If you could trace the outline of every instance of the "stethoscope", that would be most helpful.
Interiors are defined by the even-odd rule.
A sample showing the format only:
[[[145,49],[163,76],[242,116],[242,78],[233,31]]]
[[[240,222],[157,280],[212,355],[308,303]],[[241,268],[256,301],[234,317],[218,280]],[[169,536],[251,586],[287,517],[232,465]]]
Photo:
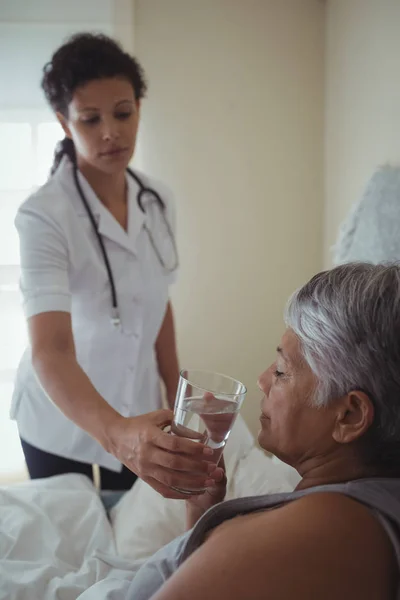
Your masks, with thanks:
[[[138,176],[131,169],[127,168],[127,171],[137,184],[139,188],[137,196],[137,202],[141,211],[145,214],[144,203],[144,195],[151,196],[158,205],[171,242],[174,256],[172,265],[168,266],[165,261],[155,242],[153,235],[146,223],[144,225],[155,253],[161,265],[166,271],[171,272],[175,271],[179,267],[179,262],[175,238],[171,227],[165,214],[166,210],[165,204],[158,193],[154,189],[146,187]],[[99,244],[102,254],[108,277],[111,290],[112,310],[111,317],[111,321],[114,326],[119,326],[121,322],[116,287],[115,282],[110,263],[105,247],[103,239],[98,229],[98,225],[79,181],[77,168],[74,164],[73,172],[76,188],[89,217]]]

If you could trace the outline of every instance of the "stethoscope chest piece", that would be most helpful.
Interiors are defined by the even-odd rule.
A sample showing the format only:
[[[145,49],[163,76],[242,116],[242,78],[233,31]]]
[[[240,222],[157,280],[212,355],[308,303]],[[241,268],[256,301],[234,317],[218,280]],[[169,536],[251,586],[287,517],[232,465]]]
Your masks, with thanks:
[[[121,321],[119,312],[118,308],[113,308],[111,313],[111,317],[110,320],[112,325],[116,328],[120,328],[121,324]]]

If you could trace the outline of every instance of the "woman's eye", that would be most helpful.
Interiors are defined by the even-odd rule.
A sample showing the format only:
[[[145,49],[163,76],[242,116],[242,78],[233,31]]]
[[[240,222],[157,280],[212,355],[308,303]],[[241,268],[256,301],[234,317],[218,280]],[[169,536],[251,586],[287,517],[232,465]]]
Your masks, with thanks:
[[[86,124],[92,125],[99,122],[100,118],[98,116],[94,116],[84,120],[83,122]]]
[[[274,372],[275,377],[279,378],[283,376],[284,374],[284,373],[276,369]]]
[[[122,112],[117,114],[116,113],[116,118],[117,118],[121,120],[125,120],[129,118],[131,116],[131,112]]]

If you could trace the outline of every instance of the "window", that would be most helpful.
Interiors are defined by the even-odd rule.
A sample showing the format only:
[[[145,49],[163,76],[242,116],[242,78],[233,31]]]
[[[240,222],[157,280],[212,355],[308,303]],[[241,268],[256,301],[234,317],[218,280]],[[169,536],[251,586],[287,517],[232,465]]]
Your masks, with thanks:
[[[21,202],[47,180],[52,161],[55,145],[63,136],[62,129],[46,105],[39,83],[42,67],[62,40],[77,31],[100,31],[119,38],[129,51],[132,43],[133,9],[131,0],[71,0],[67,3],[62,0],[36,0],[30,3],[25,0],[1,0],[0,27],[0,80],[8,83],[0,88],[0,365],[0,481],[18,478],[24,475],[24,461],[15,424],[8,417],[16,369],[27,342],[26,327],[22,312],[18,283],[19,277],[19,241],[14,225],[15,214]]]
[[[14,111],[1,111],[0,116],[0,314],[0,328],[2,340],[0,346],[0,443],[5,451],[0,462],[0,478],[14,476],[24,473],[24,461],[19,442],[15,423],[11,422],[8,416],[16,368],[27,343],[26,329],[21,307],[21,302],[18,285],[19,273],[19,246],[17,233],[14,226],[14,218],[19,205],[27,196],[46,181],[51,165],[55,145],[62,137],[62,131],[60,126],[51,115],[44,111],[33,111],[25,110],[18,113]]]

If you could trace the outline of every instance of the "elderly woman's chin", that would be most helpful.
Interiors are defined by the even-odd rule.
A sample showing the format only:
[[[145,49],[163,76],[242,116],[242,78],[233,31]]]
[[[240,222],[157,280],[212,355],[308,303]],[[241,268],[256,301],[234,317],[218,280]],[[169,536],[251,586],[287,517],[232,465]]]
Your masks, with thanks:
[[[272,452],[271,446],[270,431],[270,419],[261,414],[260,419],[260,428],[258,434],[258,442],[262,449],[268,452]]]
[[[279,444],[279,442],[273,434],[273,432],[271,429],[271,420],[265,416],[261,416],[260,419],[261,427],[258,433],[258,442],[261,448],[266,452],[275,456],[281,460],[286,463],[291,464],[290,458],[284,451],[283,444]]]

